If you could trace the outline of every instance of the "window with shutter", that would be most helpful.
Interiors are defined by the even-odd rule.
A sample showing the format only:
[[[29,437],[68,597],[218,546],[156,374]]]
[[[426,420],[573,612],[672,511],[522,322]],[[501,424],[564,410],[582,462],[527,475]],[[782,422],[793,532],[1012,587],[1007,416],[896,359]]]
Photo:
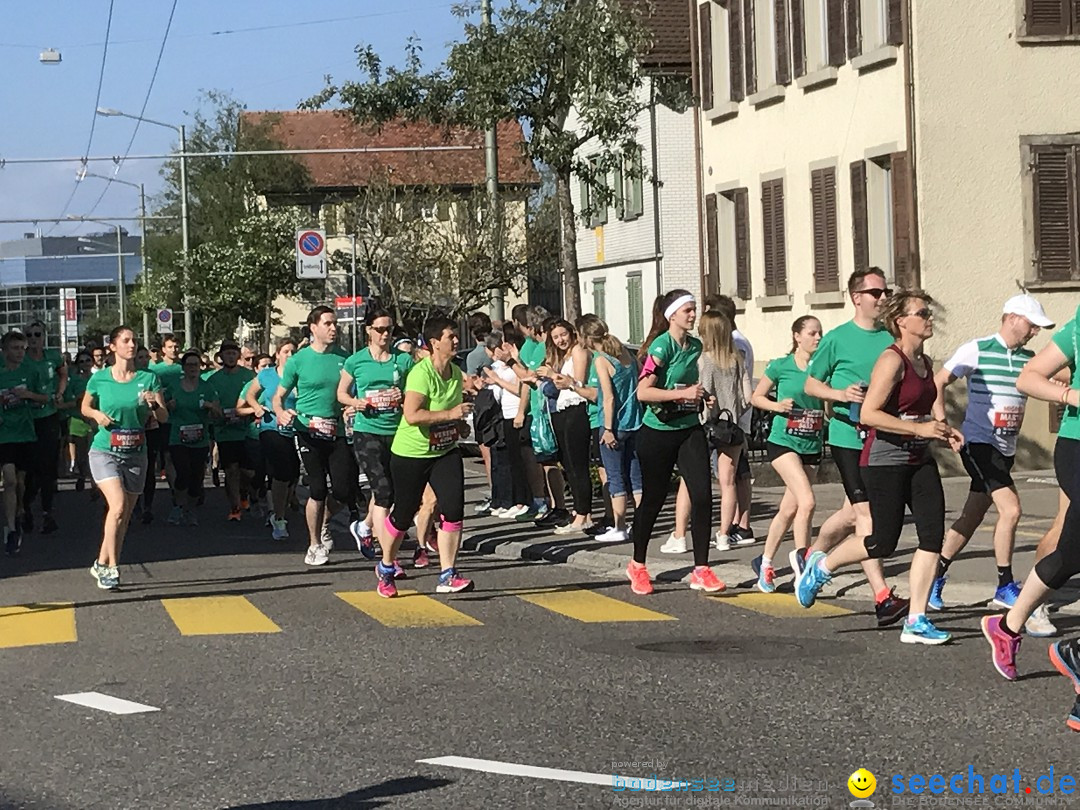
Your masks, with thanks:
[[[613,194],[613,202],[617,220],[623,220],[628,218],[626,190],[627,180],[622,166],[617,166],[614,171],[613,184],[612,188]]]
[[[729,195],[734,204],[735,234],[735,260],[737,296],[743,300],[749,300],[752,295],[752,289],[750,255],[749,212],[748,189],[743,188],[733,190]]]
[[[712,31],[711,20],[712,2],[708,2],[698,7],[699,15],[699,42],[700,66],[699,70],[700,84],[701,104],[702,110],[711,110],[714,106],[714,91],[712,53]]]
[[[731,0],[728,5],[729,45],[729,79],[731,91],[731,100],[738,103],[745,98],[745,63],[743,53],[744,38],[742,6],[742,0]]]
[[[1039,280],[1056,281],[1080,278],[1080,262],[1078,258],[1077,147],[1072,146],[1032,146],[1032,159],[1035,244],[1035,269]]]
[[[811,171],[811,185],[813,232],[814,274],[815,292],[835,291],[839,289],[838,249],[836,199],[836,173],[833,167]]]
[[[794,77],[800,77],[806,75],[806,21],[804,11],[803,0],[790,0],[790,16],[792,65]],[[819,0],[810,0],[811,3]]]
[[[886,43],[892,45],[899,45],[903,43],[904,36],[903,27],[903,0],[887,0],[886,19]]]
[[[852,233],[855,270],[865,270],[870,266],[869,259],[869,237],[867,195],[867,167],[864,161],[860,160],[850,164],[852,220]]]
[[[593,313],[603,320],[606,320],[606,280],[602,279],[593,280]]]
[[[608,204],[602,200],[602,195],[595,193],[594,188],[589,188],[590,206],[592,210],[589,226],[594,228],[607,224],[608,220]],[[592,164],[596,187],[607,188],[607,178],[599,172],[599,160],[595,158],[590,160]]]
[[[1034,36],[1067,35],[1080,32],[1074,26],[1077,16],[1077,9],[1078,3],[1074,0],[1026,0],[1026,34]]]
[[[644,339],[644,329],[643,316],[644,308],[642,294],[642,282],[640,274],[632,274],[627,276],[628,315],[628,342],[639,346]]]
[[[705,200],[706,222],[707,274],[709,291],[719,291],[720,287],[719,280],[720,271],[719,246],[718,197],[716,193],[707,195]]]
[[[763,219],[765,296],[785,295],[787,291],[786,255],[783,182],[782,178],[762,183],[762,205]]]
[[[745,64],[744,72],[745,78],[745,90],[747,97],[754,94],[758,91],[757,74],[757,63],[755,0],[744,0],[743,15],[744,48]]]
[[[791,32],[789,26],[787,8],[788,0],[773,0],[774,6],[774,28],[776,75],[776,84],[781,85],[788,85],[791,81]]]
[[[894,274],[897,286],[907,289],[917,288],[919,284],[917,257],[912,249],[910,214],[910,177],[908,156],[906,152],[898,152],[891,155],[891,170],[893,214]]]
[[[862,53],[862,29],[861,0],[845,0],[846,30],[847,45],[846,52],[848,59],[852,59]]]
[[[845,0],[826,0],[827,61],[830,66],[839,66],[844,64],[846,60],[845,43]]]
[[[625,218],[628,220],[643,216],[643,187],[644,173],[642,149],[639,147],[634,150],[632,154],[624,160],[623,174],[625,187],[624,191],[625,203]]]

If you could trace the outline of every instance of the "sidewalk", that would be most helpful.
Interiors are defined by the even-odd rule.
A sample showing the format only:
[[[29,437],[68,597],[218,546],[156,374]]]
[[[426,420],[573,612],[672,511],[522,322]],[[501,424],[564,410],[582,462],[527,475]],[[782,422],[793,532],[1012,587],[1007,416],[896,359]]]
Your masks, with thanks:
[[[486,491],[483,469],[478,460],[466,462],[467,516],[463,548],[509,558],[566,563],[605,577],[625,578],[625,567],[631,555],[631,543],[601,544],[586,536],[555,536],[532,525],[472,516],[472,509]],[[1017,474],[1016,481],[1025,513],[1017,533],[1014,578],[1023,582],[1033,564],[1035,548],[1057,514],[1058,487],[1052,470]],[[992,598],[997,579],[992,538],[994,509],[951,568],[944,598],[948,606],[981,606]],[[752,527],[759,542],[725,552],[711,551],[711,561],[718,576],[731,588],[752,589],[756,582],[749,562],[762,552],[764,538],[783,492],[783,487],[757,487],[754,491]],[[654,580],[676,583],[689,576],[693,566],[692,555],[663,555],[658,550],[674,526],[674,500],[672,496],[660,516],[650,546],[648,565]],[[911,555],[917,545],[915,527],[908,517],[895,558],[885,562],[886,579],[903,595],[908,595],[907,576]],[[838,574],[825,592],[824,598],[846,597],[871,601],[873,596],[860,569]],[[844,493],[840,484],[819,484],[815,489],[818,504],[814,522],[815,533],[825,519],[843,503]],[[947,509],[946,529],[956,517],[967,496],[970,480],[965,476],[944,479]],[[1059,591],[1054,600],[1062,613],[1080,615],[1080,582]],[[788,535],[776,560],[780,591],[791,591],[791,573],[786,556],[793,546]],[[599,514],[600,506],[595,504],[594,514]]]

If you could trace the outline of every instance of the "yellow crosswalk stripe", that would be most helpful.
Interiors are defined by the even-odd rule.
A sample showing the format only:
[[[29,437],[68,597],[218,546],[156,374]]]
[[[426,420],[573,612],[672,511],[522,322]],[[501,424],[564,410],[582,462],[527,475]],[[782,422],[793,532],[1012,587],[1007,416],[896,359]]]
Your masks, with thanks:
[[[720,597],[710,600],[719,604],[730,605],[779,618],[817,618],[852,614],[853,611],[823,602],[818,600],[810,609],[804,609],[798,602],[794,594],[750,592]]]
[[[268,617],[243,596],[207,596],[201,597],[161,599],[162,604],[181,634],[186,636],[269,633],[280,632],[280,628]]]
[[[527,602],[584,623],[674,621],[675,617],[643,608],[633,604],[580,588],[554,588],[523,591],[511,591],[515,596]]]
[[[398,597],[387,599],[372,591],[350,592],[338,592],[334,594],[348,604],[371,617],[385,626],[399,628],[431,628],[461,626],[481,626],[482,622],[435,599],[410,590],[398,590]]]
[[[38,603],[10,606],[0,606],[0,648],[9,648],[38,645],[77,642],[77,637],[74,604],[69,602],[60,603]]]

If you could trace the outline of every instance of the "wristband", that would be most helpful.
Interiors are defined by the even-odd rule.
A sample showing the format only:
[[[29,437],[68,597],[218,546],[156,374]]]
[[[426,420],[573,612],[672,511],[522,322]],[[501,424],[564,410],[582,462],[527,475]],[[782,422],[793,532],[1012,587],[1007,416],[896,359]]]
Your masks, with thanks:
[[[605,427],[603,432],[607,432],[614,433],[614,429],[613,428]]]

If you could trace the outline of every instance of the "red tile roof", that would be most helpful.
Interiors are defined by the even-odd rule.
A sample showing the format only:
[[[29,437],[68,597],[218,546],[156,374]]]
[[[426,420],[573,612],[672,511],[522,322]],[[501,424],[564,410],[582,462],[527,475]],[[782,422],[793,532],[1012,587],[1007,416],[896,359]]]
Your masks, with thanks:
[[[243,113],[241,123],[267,123],[270,136],[284,148],[354,148],[365,147],[474,146],[478,148],[459,151],[414,151],[297,155],[296,159],[309,170],[313,188],[338,188],[363,187],[377,178],[388,178],[395,185],[484,186],[485,180],[484,133],[457,127],[448,128],[425,122],[390,122],[380,128],[357,123],[342,111],[261,111]],[[499,183],[511,185],[540,185],[539,173],[521,153],[520,145],[524,140],[522,128],[517,121],[500,122],[497,129]]]

